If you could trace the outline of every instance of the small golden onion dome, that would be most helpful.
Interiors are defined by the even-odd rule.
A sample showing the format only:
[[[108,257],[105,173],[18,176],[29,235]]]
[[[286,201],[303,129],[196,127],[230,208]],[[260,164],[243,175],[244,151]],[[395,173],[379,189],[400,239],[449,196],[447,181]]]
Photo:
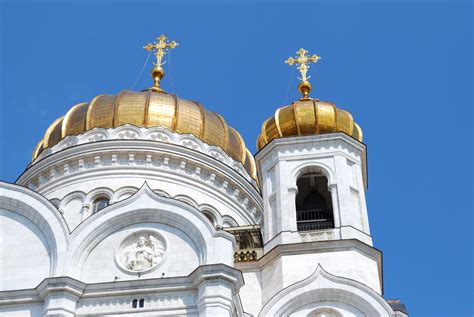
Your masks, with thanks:
[[[257,148],[260,150],[274,139],[286,137],[311,135],[318,134],[339,132],[343,132],[362,142],[362,129],[355,123],[351,114],[345,110],[339,109],[333,103],[322,101],[315,99],[301,99],[281,108],[277,109],[274,115],[266,120],[262,126],[261,132],[257,140]]]
[[[115,128],[127,124],[139,127],[151,127],[160,126],[181,134],[192,134],[207,144],[219,147],[235,160],[241,162],[252,178],[256,179],[256,171],[254,157],[247,148],[240,134],[234,129],[228,126],[224,119],[219,114],[207,111],[199,103],[179,98],[175,95],[149,90],[140,92],[123,91],[115,95],[98,95],[91,102],[78,104],[74,106],[63,116],[54,121],[47,130],[43,138],[38,144],[33,153],[33,161],[45,149],[53,146],[67,136],[78,135],[94,128]]]

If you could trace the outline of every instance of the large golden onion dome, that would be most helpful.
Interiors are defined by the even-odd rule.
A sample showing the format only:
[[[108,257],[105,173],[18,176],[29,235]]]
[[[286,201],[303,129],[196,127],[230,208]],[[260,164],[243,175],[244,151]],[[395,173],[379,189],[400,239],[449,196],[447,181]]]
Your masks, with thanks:
[[[309,68],[309,63],[318,61],[321,58],[317,55],[307,56],[308,51],[302,48],[296,53],[298,54],[295,58],[291,57],[284,62],[290,65],[297,64],[301,75],[298,89],[302,95],[301,99],[281,108],[277,109],[273,116],[264,121],[259,135],[257,139],[257,148],[260,150],[274,139],[278,138],[339,132],[343,132],[362,142],[362,129],[355,123],[351,114],[345,110],[339,109],[331,102],[325,102],[318,99],[313,99],[309,97],[312,87],[308,80],[307,72]]]
[[[78,135],[94,128],[116,128],[127,124],[139,127],[163,127],[180,134],[192,134],[207,144],[219,147],[235,160],[242,163],[244,167],[253,179],[257,179],[254,157],[246,147],[242,138],[238,132],[229,126],[219,114],[207,111],[203,106],[196,102],[182,99],[173,94],[169,94],[160,87],[160,82],[165,73],[162,67],[164,63],[163,59],[168,49],[173,49],[179,44],[174,41],[169,42],[166,36],[160,35],[154,42],[143,47],[148,51],[153,51],[156,58],[155,66],[151,72],[154,82],[152,87],[141,92],[123,91],[114,95],[98,95],[89,102],[75,105],[64,116],[57,119],[49,126],[43,138],[36,147],[33,153],[33,161],[45,149],[53,146],[68,136]]]
[[[338,132],[343,132],[362,142],[362,130],[354,121],[352,116],[349,112],[337,108],[333,103],[310,99],[306,100],[302,100],[296,101],[289,105],[277,109],[274,115],[266,120],[262,126],[261,132],[257,140],[257,147],[259,150],[276,138]]]
[[[230,156],[241,163],[255,180],[256,174],[254,158],[246,147],[242,138],[238,132],[227,124],[225,120],[219,114],[207,111],[203,106],[196,102],[182,99],[174,95],[161,92],[155,92],[150,89],[142,92],[123,91],[114,95],[98,95],[92,101],[75,105],[63,116],[54,121],[47,130],[43,138],[39,143],[33,153],[33,160],[45,149],[53,146],[67,136],[78,135],[94,128],[115,128],[127,124],[139,127],[151,127],[160,126],[181,134],[192,134],[208,144],[220,147]]]

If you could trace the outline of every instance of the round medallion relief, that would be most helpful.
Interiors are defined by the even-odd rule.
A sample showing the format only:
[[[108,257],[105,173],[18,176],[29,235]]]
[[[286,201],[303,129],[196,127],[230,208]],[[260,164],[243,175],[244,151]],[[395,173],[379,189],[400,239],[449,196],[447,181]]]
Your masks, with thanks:
[[[134,272],[141,273],[149,271],[157,267],[163,260],[166,254],[167,247],[167,243],[164,237],[159,233],[155,231],[143,230],[131,234],[124,239],[116,251],[116,261],[120,268],[130,273]]]

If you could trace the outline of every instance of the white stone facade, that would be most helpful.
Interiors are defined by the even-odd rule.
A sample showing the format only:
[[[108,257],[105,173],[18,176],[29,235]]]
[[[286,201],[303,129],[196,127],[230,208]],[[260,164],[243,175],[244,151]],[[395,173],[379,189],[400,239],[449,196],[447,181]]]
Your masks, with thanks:
[[[78,136],[69,137],[42,153],[19,178],[16,184],[0,183],[1,252],[0,257],[0,316],[342,316],[407,316],[403,312],[395,311],[383,297],[381,252],[372,247],[365,197],[366,171],[364,145],[341,133],[274,140],[255,156],[260,174],[259,184],[249,176],[243,167],[218,148],[207,145],[192,135],[180,135],[161,128],[140,128],[125,126],[115,129],[95,129]],[[334,227],[319,230],[298,231],[295,202],[298,177],[307,170],[326,176],[334,214]],[[240,262],[233,256],[241,246],[229,228],[261,228],[264,244],[250,247],[258,250],[258,259]],[[96,202],[101,196],[109,202],[103,209],[96,210]]]

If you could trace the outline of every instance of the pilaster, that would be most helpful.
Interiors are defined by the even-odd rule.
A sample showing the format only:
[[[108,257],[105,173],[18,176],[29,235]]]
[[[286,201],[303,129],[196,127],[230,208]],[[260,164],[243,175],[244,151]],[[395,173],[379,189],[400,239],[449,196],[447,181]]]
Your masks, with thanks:
[[[242,274],[241,272],[228,266],[220,265],[200,266],[191,276],[193,283],[197,289],[197,296],[196,305],[200,317],[211,316],[233,316],[233,312],[235,307],[234,299],[238,293],[239,289],[244,285]]]
[[[86,284],[83,283],[68,277],[60,277],[56,278],[46,278],[37,288],[38,293],[40,298],[44,301],[43,312],[44,317],[45,316],[70,317],[75,316],[76,309],[76,305],[80,297],[85,290]]]

